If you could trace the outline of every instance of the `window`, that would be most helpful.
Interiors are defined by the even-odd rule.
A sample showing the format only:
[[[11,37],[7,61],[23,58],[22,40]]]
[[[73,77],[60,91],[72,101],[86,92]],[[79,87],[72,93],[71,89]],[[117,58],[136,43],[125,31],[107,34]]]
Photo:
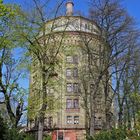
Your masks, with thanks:
[[[79,84],[78,83],[74,83],[73,86],[73,91],[76,93],[78,93],[79,89]]]
[[[80,108],[79,107],[79,99],[74,99],[73,102],[73,107],[76,109]]]
[[[90,31],[91,27],[90,24],[88,24],[88,28]]]
[[[66,104],[66,108],[68,109],[73,108],[73,104],[72,99],[67,99]]]
[[[86,23],[85,25],[85,29],[89,28],[88,27]]]
[[[102,129],[102,117],[99,116],[98,119],[96,116],[95,121],[95,128],[98,129]]]
[[[72,116],[67,116],[66,124],[67,123],[68,124],[72,124]]]
[[[78,57],[79,56],[75,55],[73,57],[73,62],[74,64],[78,64]]]
[[[78,77],[78,70],[79,69],[75,68],[73,70],[73,77]]]
[[[67,83],[67,92],[72,92],[73,90],[73,88],[72,83]]]
[[[73,63],[73,57],[71,56],[67,56],[66,58],[66,62],[69,63]]]
[[[66,59],[67,64],[68,63],[72,63],[77,64],[78,62],[78,56],[76,55],[72,56],[67,56]]]
[[[63,132],[58,132],[58,140],[63,140]]]
[[[67,68],[66,71],[66,75],[67,77],[71,77],[72,75],[72,70],[69,68]]]
[[[79,124],[79,116],[74,116],[74,124]]]

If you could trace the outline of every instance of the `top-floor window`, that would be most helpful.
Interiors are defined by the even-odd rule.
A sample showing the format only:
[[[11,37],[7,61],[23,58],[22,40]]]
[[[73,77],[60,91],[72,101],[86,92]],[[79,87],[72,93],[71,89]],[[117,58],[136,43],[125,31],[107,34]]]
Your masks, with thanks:
[[[89,28],[88,27],[87,23],[86,25],[85,23],[85,29]]]
[[[67,56],[66,58],[66,62],[69,63],[73,63],[73,57],[71,56]]]
[[[76,55],[72,55],[74,56],[66,56],[66,61],[67,63],[78,64],[78,56]]]
[[[73,62],[74,64],[78,64],[78,57],[79,56],[75,55],[73,57]]]

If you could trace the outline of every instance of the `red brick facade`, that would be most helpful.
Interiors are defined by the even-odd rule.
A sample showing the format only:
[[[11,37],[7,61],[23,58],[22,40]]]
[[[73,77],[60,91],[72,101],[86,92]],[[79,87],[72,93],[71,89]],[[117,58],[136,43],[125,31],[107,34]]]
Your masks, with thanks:
[[[84,135],[83,130],[58,130],[57,132],[57,130],[53,132],[52,135],[52,140],[84,140]]]

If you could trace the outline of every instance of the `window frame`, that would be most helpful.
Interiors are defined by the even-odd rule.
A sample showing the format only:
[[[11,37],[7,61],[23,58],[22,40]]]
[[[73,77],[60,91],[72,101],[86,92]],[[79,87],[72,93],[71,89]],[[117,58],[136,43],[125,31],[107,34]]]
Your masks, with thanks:
[[[66,86],[66,90],[68,93],[72,93],[73,91],[73,84],[71,83],[67,83]]]
[[[74,67],[76,68],[73,68],[73,77],[76,78],[78,77],[78,68]]]
[[[66,116],[66,124],[73,124],[73,117],[69,115],[70,116]]]
[[[67,78],[71,78],[73,74],[72,69],[71,68],[67,68],[66,71],[66,76]]]
[[[66,100],[66,109],[72,109],[73,107],[73,100],[69,98],[67,99]]]
[[[79,91],[79,83],[73,83],[73,91],[74,93],[78,93]]]
[[[66,58],[66,63],[71,64],[73,63],[73,56],[69,55],[67,55]]]
[[[73,99],[73,108],[75,109],[79,109],[79,99]]]
[[[73,64],[78,64],[78,55],[73,55]]]
[[[79,124],[79,116],[74,116],[74,124]]]

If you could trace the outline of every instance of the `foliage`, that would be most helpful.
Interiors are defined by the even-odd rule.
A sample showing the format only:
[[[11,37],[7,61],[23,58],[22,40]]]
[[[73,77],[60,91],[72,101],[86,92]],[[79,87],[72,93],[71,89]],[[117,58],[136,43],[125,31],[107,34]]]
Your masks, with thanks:
[[[6,123],[5,123],[3,118],[0,116],[0,134],[1,140],[4,140],[7,133],[7,128],[8,128]]]
[[[17,47],[17,43],[18,41],[16,37],[16,32],[14,18],[15,20],[18,16],[18,13],[19,7],[15,5],[9,4],[4,4],[3,1],[0,1],[0,55],[0,92],[1,90],[0,94],[1,98],[0,103],[5,105],[5,109],[9,116],[9,120],[14,127],[18,127],[17,126],[23,113],[24,107],[24,100],[26,91],[20,86],[20,82],[24,79],[22,77],[23,72],[23,68],[22,70],[18,68],[23,64],[21,58],[23,56],[17,56],[16,53],[18,49]]]
[[[133,130],[128,130],[125,128],[121,128],[115,129],[115,128],[109,131],[102,131],[94,135],[96,136],[87,138],[87,140],[119,140],[132,139],[139,140],[140,138],[135,131],[136,130],[131,131]]]
[[[23,132],[20,132],[19,134],[19,130],[14,128],[10,128],[8,123],[5,121],[4,121],[3,117],[0,116],[0,139],[3,140],[34,140],[32,135],[27,134]]]
[[[136,125],[135,129],[137,130],[135,130],[136,132],[136,133],[140,135],[140,110],[137,114],[137,118]]]
[[[46,136],[42,139],[45,140],[51,140],[51,136]]]

